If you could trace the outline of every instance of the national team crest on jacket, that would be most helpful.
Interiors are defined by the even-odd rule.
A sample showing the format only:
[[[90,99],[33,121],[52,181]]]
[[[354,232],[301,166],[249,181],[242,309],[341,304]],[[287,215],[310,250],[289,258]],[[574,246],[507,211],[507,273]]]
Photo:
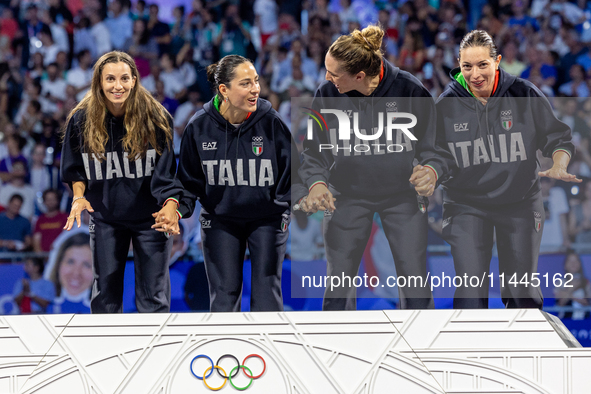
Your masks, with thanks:
[[[507,131],[509,131],[512,127],[513,126],[513,122],[511,110],[506,110],[508,111],[501,111],[501,119],[502,127]]]
[[[536,232],[538,232],[541,230],[542,226],[542,216],[540,212],[536,211],[534,211],[534,227]]]
[[[257,156],[261,155],[263,151],[263,137],[261,136],[253,136],[252,139],[252,149],[253,153]]]

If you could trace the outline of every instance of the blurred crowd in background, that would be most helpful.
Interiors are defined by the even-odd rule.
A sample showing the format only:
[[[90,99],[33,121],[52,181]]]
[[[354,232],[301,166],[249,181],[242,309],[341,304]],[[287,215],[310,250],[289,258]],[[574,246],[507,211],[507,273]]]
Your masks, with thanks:
[[[575,187],[546,179],[542,181],[546,215],[542,253],[568,252],[591,253],[591,98],[591,1],[541,0],[417,0],[413,1],[353,0],[204,0],[166,1],[175,5],[169,18],[163,16],[157,3],[123,0],[0,0],[0,211],[0,252],[15,251],[49,252],[62,231],[70,206],[71,192],[59,179],[60,131],[69,112],[84,95],[90,85],[93,64],[105,51],[124,50],[134,57],[140,71],[142,84],[174,115],[174,151],[178,151],[184,127],[192,115],[212,97],[204,67],[231,53],[252,59],[260,76],[261,97],[269,100],[287,124],[291,126],[291,98],[311,96],[325,76],[324,57],[330,44],[339,36],[378,22],[384,30],[383,51],[387,60],[418,77],[436,98],[450,81],[449,71],[457,66],[458,45],[464,34],[475,28],[487,30],[497,41],[504,70],[533,82],[551,99],[558,116],[572,128],[577,149],[568,170],[586,180]],[[291,259],[302,261],[324,258],[320,217],[297,215],[292,222]],[[179,256],[188,254],[194,260],[200,259],[198,222],[186,223]],[[441,195],[437,190],[430,203],[430,246],[445,244],[437,236],[441,223]],[[301,149],[304,134],[294,129],[294,138]],[[60,283],[54,279],[56,295],[60,294]],[[82,278],[69,281],[78,287]],[[545,158],[540,158],[542,166],[548,166]],[[58,275],[45,272],[46,279]]]

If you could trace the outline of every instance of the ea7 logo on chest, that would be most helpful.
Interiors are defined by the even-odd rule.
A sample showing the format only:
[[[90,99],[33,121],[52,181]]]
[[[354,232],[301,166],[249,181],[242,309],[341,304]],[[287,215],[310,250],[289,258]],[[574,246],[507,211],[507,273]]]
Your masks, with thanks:
[[[213,150],[217,150],[217,142],[213,141],[215,142],[203,142],[202,144],[202,148],[204,151]]]
[[[457,123],[459,124],[454,124],[454,131],[457,132],[468,131],[468,123]]]

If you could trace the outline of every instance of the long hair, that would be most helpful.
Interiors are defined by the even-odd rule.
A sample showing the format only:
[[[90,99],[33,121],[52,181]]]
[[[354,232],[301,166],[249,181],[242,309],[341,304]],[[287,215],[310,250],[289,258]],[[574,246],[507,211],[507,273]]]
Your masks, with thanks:
[[[124,150],[128,152],[130,160],[145,156],[148,142],[161,155],[164,142],[168,147],[172,142],[172,131],[168,120],[171,116],[165,108],[141,85],[139,73],[134,61],[128,54],[118,51],[113,51],[103,55],[95,64],[90,89],[83,98],[70,113],[65,124],[67,126],[74,114],[80,110],[85,110],[86,116],[81,125],[80,124],[84,142],[84,148],[87,153],[94,154],[101,162],[105,157],[105,147],[109,137],[105,123],[105,119],[107,111],[106,98],[101,86],[102,72],[106,64],[123,62],[129,66],[135,83],[125,103],[125,117],[124,122],[126,133],[122,141]],[[164,136],[158,134],[159,129],[163,132]]]
[[[50,274],[50,279],[53,283],[56,291],[56,296],[60,296],[62,291],[61,284],[59,278],[59,272],[62,262],[66,253],[70,248],[74,247],[78,247],[87,246],[90,250],[90,235],[86,233],[82,232],[75,234],[68,238],[61,244],[56,257],[52,270]]]

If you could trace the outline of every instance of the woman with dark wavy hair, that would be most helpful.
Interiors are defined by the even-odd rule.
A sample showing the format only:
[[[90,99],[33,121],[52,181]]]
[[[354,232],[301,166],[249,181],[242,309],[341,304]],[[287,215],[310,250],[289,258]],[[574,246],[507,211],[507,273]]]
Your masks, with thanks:
[[[172,151],[172,120],[170,114],[140,85],[138,70],[132,58],[124,52],[113,51],[102,56],[95,65],[90,91],[69,115],[64,132],[61,167],[62,179],[71,185],[74,195],[70,216],[64,229],[70,230],[76,220],[80,226],[80,213],[85,209],[91,213],[90,232],[90,243],[93,255],[94,282],[90,309],[94,313],[122,312],[123,276],[130,240],[133,244],[136,279],[136,305],[139,312],[168,312],[170,308],[170,285],[168,266],[171,244],[168,233],[178,233],[178,197],[180,190],[175,185],[174,177],[176,165]]]

